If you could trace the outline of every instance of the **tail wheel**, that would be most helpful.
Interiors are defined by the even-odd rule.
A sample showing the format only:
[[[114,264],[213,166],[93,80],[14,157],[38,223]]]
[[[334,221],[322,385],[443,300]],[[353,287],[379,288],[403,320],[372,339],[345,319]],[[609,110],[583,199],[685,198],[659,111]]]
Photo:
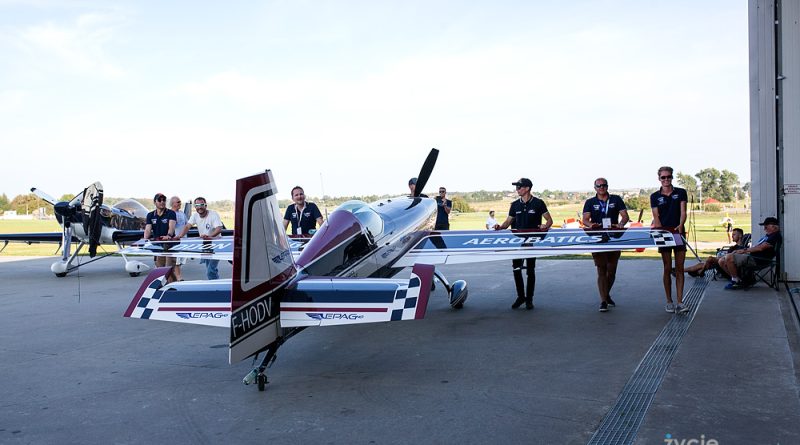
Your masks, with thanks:
[[[257,376],[257,380],[258,390],[261,391],[265,391],[265,386],[267,382],[267,378],[265,374],[260,374]]]

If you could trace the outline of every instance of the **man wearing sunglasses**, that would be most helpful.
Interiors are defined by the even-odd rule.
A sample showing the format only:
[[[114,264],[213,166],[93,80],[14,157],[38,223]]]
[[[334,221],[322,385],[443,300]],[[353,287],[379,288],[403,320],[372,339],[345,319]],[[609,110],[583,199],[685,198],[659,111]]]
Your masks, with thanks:
[[[687,208],[688,196],[686,190],[672,185],[673,171],[671,167],[665,166],[658,169],[658,175],[661,187],[649,197],[653,216],[653,228],[665,229],[685,237],[685,230],[684,226],[687,216]],[[683,304],[684,274],[684,265],[686,253],[686,244],[681,244],[680,246],[668,247],[660,247],[659,251],[662,257],[663,269],[662,277],[666,300],[665,310],[670,313],[684,313],[689,312],[689,307]],[[672,252],[675,252],[675,265],[677,306],[673,302],[671,292]]]
[[[171,240],[175,234],[176,216],[175,212],[167,208],[166,202],[167,198],[163,193],[157,193],[153,199],[156,209],[146,215],[146,224],[143,237],[148,240],[163,241]],[[156,267],[172,266],[175,265],[175,258],[170,258],[159,256],[155,256],[155,263]]]
[[[614,229],[623,228],[629,219],[625,204],[621,196],[608,193],[608,181],[604,178],[597,178],[594,182],[594,188],[596,192],[596,196],[587,200],[584,205],[582,218],[584,226],[591,229]],[[597,283],[601,300],[599,312],[607,312],[609,307],[615,307],[615,303],[610,295],[610,291],[614,284],[617,267],[621,254],[620,250],[619,251],[605,252],[592,253],[598,276]]]
[[[446,198],[446,187],[439,187],[439,194],[435,199],[437,206],[437,213],[434,230],[449,230],[450,227],[449,222],[449,217],[452,207],[452,201]]]
[[[496,230],[507,229],[510,225],[514,230],[526,229],[547,230],[552,226],[553,222],[546,205],[542,200],[531,195],[532,180],[526,178],[522,178],[511,184],[516,187],[519,199],[511,203],[509,214],[505,221],[500,225],[495,226]],[[536,258],[531,258],[512,260],[513,273],[518,297],[512,305],[512,309],[517,309],[524,303],[528,311],[534,309],[533,299],[535,288],[535,272]],[[522,273],[523,263],[526,267],[527,281],[527,290],[523,284]],[[542,225],[542,218],[547,222]]]
[[[217,212],[207,208],[206,199],[202,197],[197,197],[194,201],[194,211],[179,235],[181,237],[185,236],[189,229],[196,225],[199,237],[205,240],[210,240],[215,238],[219,238],[223,227],[220,216]],[[207,279],[214,280],[219,278],[218,267],[219,260],[213,259],[203,259],[199,262],[206,265],[207,271]]]

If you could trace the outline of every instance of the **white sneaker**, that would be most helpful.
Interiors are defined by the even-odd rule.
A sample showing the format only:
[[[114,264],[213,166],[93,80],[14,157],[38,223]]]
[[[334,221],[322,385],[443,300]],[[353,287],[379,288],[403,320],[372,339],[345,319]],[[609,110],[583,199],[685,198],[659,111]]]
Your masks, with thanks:
[[[678,304],[675,308],[675,312],[679,314],[689,313],[690,309],[687,305],[682,304]]]
[[[665,311],[669,313],[675,313],[676,308],[674,303],[667,303],[665,306]]]

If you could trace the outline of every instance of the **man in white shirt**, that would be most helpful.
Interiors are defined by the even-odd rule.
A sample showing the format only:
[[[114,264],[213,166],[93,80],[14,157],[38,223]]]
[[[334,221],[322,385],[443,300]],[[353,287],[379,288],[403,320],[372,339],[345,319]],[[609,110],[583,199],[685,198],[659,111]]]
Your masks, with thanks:
[[[495,230],[495,226],[499,224],[497,220],[495,218],[495,211],[490,209],[489,213],[489,217],[488,217],[485,225],[487,230]]]
[[[182,232],[183,228],[186,224],[187,219],[185,214],[181,208],[182,202],[180,198],[174,195],[170,200],[170,208],[176,213],[176,219],[175,232],[178,236]],[[187,258],[175,258],[175,265],[173,269],[173,273],[176,281],[183,281],[182,277],[181,266],[187,263]]]
[[[204,197],[199,197],[194,200],[195,211],[190,217],[180,234],[179,237],[185,236],[189,229],[193,226],[197,227],[200,238],[207,240],[219,238],[223,227],[219,214],[215,211],[207,209],[206,201]],[[218,269],[219,260],[211,259],[203,259],[200,263],[205,263],[207,268],[207,279],[214,280],[219,278]]]

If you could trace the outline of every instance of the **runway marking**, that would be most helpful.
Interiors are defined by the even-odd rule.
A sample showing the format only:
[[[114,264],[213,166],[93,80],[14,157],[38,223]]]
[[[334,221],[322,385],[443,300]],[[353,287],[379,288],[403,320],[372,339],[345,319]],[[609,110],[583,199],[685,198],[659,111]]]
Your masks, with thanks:
[[[713,271],[708,271],[703,280],[696,280],[683,300],[690,305],[691,312],[684,315],[675,314],[665,326],[645,355],[622,390],[619,396],[588,443],[593,444],[632,444],[660,385],[683,338],[691,324],[701,304],[707,286],[713,275]]]

